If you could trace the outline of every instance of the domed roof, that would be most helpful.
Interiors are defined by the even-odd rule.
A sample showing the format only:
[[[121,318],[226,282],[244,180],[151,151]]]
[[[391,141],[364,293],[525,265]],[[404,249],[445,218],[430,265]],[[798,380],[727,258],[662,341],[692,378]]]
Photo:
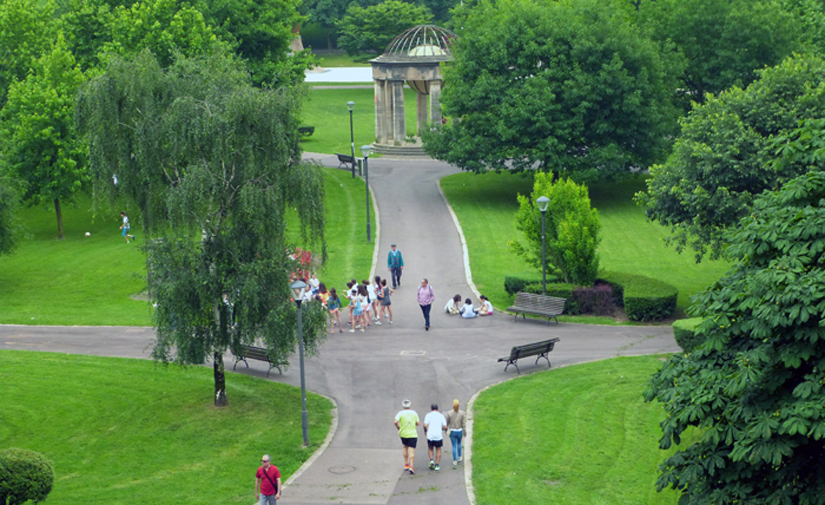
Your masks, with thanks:
[[[450,59],[451,55],[450,47],[457,36],[451,31],[432,25],[419,25],[407,30],[393,39],[379,59],[416,59],[445,60]]]

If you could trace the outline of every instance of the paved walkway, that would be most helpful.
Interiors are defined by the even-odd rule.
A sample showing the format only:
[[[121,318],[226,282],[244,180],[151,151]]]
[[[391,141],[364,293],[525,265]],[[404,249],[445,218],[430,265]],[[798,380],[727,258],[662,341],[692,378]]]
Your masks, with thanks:
[[[440,162],[381,159],[370,160],[370,181],[379,211],[380,230],[377,274],[384,276],[388,246],[395,241],[403,253],[406,265],[401,284],[393,298],[395,324],[372,328],[364,333],[333,334],[321,349],[320,356],[306,361],[307,388],[333,398],[338,406],[338,428],[328,447],[284,489],[282,504],[470,504],[464,481],[470,472],[462,465],[452,468],[448,441],[440,473],[427,470],[426,444],[421,430],[414,477],[404,472],[398,436],[392,422],[403,398],[410,398],[422,421],[434,401],[446,411],[457,397],[464,408],[471,397],[483,388],[515,376],[512,368],[506,373],[496,359],[508,353],[511,346],[552,337],[562,339],[550,357],[554,367],[619,356],[678,351],[669,327],[617,327],[567,324],[548,325],[538,321],[514,322],[513,318],[502,314],[468,321],[442,314],[441,309],[451,295],[473,296],[464,274],[463,254],[459,235],[438,188],[437,180],[458,170]],[[152,329],[112,327],[105,328],[0,326],[0,348],[43,350],[112,356],[147,357],[153,336]],[[430,331],[424,332],[422,315],[414,297],[421,277],[427,277],[436,294]],[[296,385],[300,384],[297,364],[282,376],[274,375],[270,379]],[[547,368],[523,359],[522,374]],[[338,166],[334,156],[309,155],[329,166]],[[267,367],[254,362],[248,374],[264,376]],[[344,280],[324,280],[337,287]]]

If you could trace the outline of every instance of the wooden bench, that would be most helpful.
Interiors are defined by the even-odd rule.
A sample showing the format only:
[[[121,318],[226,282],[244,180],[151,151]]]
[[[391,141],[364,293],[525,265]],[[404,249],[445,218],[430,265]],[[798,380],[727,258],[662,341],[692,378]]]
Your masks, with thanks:
[[[351,155],[345,154],[335,153],[339,161],[339,164],[338,168],[341,168],[342,165],[351,165],[354,170],[355,162],[355,157]]]
[[[268,355],[266,349],[259,347],[245,345],[241,345],[239,354],[235,355],[235,363],[233,366],[233,372],[240,361],[243,361],[246,365],[248,369],[249,367],[247,359],[252,359],[266,362],[270,364],[267,374],[267,378],[272,368],[278,368],[279,374],[283,374],[280,365],[285,363],[277,363],[272,361]]]
[[[314,126],[302,126],[298,128],[298,131],[301,135],[306,136],[310,136],[314,134],[315,128]]]
[[[567,299],[523,292],[517,292],[514,305],[505,309],[509,312],[514,312],[516,321],[518,315],[521,314],[524,320],[526,314],[542,316],[548,318],[548,325],[551,318],[558,324],[557,316],[563,313],[566,300]]]
[[[561,340],[558,338],[548,340],[520,346],[518,346],[512,348],[509,356],[498,359],[498,362],[507,361],[504,371],[506,372],[507,368],[511,365],[515,366],[520,375],[520,371],[517,362],[518,359],[531,356],[537,356],[535,364],[538,364],[539,359],[543,357],[548,361],[548,369],[551,365],[548,355],[554,348],[555,343]]]

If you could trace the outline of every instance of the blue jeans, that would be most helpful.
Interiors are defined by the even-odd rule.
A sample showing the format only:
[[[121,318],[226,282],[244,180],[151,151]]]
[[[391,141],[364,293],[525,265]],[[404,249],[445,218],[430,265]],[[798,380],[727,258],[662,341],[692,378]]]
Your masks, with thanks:
[[[450,430],[450,437],[452,449],[453,461],[457,461],[457,458],[462,456],[461,446],[461,442],[463,437],[463,430]]]
[[[427,304],[429,305],[420,305],[424,317],[425,323],[425,327],[429,328],[430,324],[430,314],[431,304]]]
[[[277,495],[265,495],[261,492],[260,497],[259,505],[276,505],[276,501],[275,496]]]

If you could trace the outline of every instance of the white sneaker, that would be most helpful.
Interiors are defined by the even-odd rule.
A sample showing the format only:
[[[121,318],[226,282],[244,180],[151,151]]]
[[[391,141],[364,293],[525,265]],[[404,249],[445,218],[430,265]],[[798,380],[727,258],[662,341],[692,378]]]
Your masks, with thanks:
[[[458,458],[458,462],[461,462],[463,459],[460,455]]]
[[[389,325],[390,323],[392,326],[393,322],[394,321],[389,321]]]
[[[360,330],[361,332],[365,332],[364,328],[361,328]]]
[[[383,324],[379,321],[376,321],[375,324],[380,326],[381,325]]]
[[[455,460],[452,462],[452,466],[457,466],[457,462]]]
[[[354,333],[356,331],[354,329],[350,329],[349,331],[350,333]]]

